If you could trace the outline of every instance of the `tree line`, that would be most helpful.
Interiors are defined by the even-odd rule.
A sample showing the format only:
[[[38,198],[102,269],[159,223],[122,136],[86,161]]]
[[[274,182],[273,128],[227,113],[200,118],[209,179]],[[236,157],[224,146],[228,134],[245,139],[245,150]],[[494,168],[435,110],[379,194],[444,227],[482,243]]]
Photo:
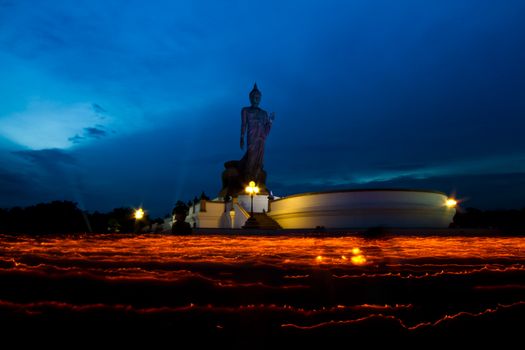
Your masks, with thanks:
[[[137,221],[134,217],[134,208],[126,207],[116,208],[106,213],[85,211],[78,208],[77,203],[70,201],[54,201],[47,203],[41,203],[26,207],[0,208],[0,233],[56,234],[90,232],[94,233],[117,232],[127,233],[148,231],[155,223],[159,227],[164,222],[162,218],[151,219],[146,212],[145,217]]]
[[[474,208],[468,208],[464,210],[459,210],[454,217],[453,222],[449,227],[464,228],[478,228],[499,229],[505,231],[510,231],[525,234],[525,208],[518,210],[481,210]]]

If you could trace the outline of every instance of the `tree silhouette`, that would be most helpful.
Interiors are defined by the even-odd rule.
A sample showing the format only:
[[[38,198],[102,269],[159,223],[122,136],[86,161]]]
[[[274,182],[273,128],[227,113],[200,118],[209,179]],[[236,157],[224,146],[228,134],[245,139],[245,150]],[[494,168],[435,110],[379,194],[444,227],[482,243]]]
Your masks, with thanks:
[[[89,221],[85,213],[77,207],[77,203],[69,201],[54,201],[49,203],[41,203],[24,208],[19,207],[15,207],[8,210],[4,209],[1,214],[3,218],[1,222],[0,231],[4,232],[42,234],[58,233],[58,234],[78,232],[89,232]]]

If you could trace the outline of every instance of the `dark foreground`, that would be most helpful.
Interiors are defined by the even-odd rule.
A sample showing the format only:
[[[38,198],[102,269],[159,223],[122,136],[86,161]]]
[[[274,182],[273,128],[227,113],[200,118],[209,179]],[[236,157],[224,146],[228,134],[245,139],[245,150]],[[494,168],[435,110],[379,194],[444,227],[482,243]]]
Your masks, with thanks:
[[[350,346],[357,340],[373,343],[388,341],[418,342],[433,339],[446,342],[458,338],[471,342],[490,340],[503,344],[522,337],[525,308],[525,239],[513,237],[476,237],[390,236],[373,239],[350,237],[315,238],[292,237],[194,236],[183,237],[152,235],[108,235],[37,237],[0,235],[0,329],[5,339],[42,344],[76,344],[108,342],[133,343],[140,340],[151,343],[224,345],[235,348],[261,348],[279,345],[318,347]]]

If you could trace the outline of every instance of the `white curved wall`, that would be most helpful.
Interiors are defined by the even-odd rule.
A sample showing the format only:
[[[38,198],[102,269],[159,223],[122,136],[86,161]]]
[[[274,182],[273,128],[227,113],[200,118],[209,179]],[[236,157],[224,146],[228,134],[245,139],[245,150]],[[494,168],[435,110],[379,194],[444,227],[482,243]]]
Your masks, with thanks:
[[[354,190],[349,191],[310,193],[294,195],[277,200],[271,202],[270,210],[268,214],[284,228],[288,229],[299,228],[314,228],[321,225],[327,228],[361,228],[382,226],[393,227],[445,228],[451,223],[455,212],[455,208],[448,208],[445,204],[447,197],[444,193],[410,190]]]

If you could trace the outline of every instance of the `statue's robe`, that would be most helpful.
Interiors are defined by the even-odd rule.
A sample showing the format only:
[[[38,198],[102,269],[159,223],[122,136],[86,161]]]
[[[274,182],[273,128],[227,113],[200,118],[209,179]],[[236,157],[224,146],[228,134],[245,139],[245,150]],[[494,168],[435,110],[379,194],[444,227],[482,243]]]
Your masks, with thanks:
[[[243,138],[246,131],[247,148],[246,152],[240,162],[245,181],[250,181],[261,182],[262,178],[264,151],[264,145],[271,128],[272,122],[267,112],[257,107],[244,107],[241,112],[241,135]]]

